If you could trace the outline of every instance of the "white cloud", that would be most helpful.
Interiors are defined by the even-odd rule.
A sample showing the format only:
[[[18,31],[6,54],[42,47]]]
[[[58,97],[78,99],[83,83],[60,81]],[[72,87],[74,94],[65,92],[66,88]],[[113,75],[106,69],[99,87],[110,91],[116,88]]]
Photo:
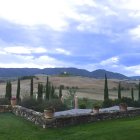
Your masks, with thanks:
[[[91,25],[95,25],[97,26],[100,21],[96,24],[97,17],[102,15],[103,13],[107,16],[113,15],[117,15],[115,11],[109,7],[105,5],[105,6],[101,4],[97,1],[89,0],[58,0],[60,1],[52,0],[24,0],[0,0],[0,18],[6,19],[18,24],[31,26],[38,25],[46,25],[53,29],[58,31],[65,30],[69,27],[69,20],[67,19],[71,19],[80,22],[80,27],[77,28],[80,29],[84,27],[88,24],[89,26]],[[88,12],[81,11],[87,8],[89,7]],[[93,10],[96,9],[96,11]]]
[[[44,53],[48,51],[44,48],[40,47],[33,47],[35,48],[31,47],[19,46],[13,46],[11,47],[7,47],[3,48],[4,52],[14,54],[26,54],[39,53]]]
[[[126,70],[130,72],[128,73],[131,73],[132,77],[134,75],[140,75],[140,65],[135,65],[137,66],[133,66],[125,67]]]
[[[114,68],[119,61],[119,57],[113,57],[108,59],[107,59],[100,62],[100,65],[104,66],[107,65],[107,66],[110,65],[114,65]]]
[[[69,8],[64,0],[57,1],[53,0],[31,0],[0,0],[0,17],[11,21],[19,24],[32,26],[33,25],[39,25],[37,24],[47,25],[52,28],[56,30],[60,30],[67,26],[67,22],[63,19],[63,13],[66,9],[67,12],[67,7],[69,10]]]
[[[5,47],[3,50],[8,53],[21,54],[30,54],[31,52],[32,51],[28,48],[27,48],[20,46],[16,46],[14,47]]]
[[[56,49],[56,53],[67,55],[70,55],[72,53],[68,51],[61,48],[56,48],[55,51]]]
[[[131,35],[132,39],[134,39],[135,40],[140,39],[140,25],[137,26],[137,27],[129,30],[129,34]]]
[[[31,55],[30,54],[25,56],[18,54],[19,55],[15,54],[5,54],[0,56],[1,61],[0,63],[0,67],[7,68],[21,68],[25,67],[32,68],[40,68],[55,67],[60,67],[67,66],[69,65],[70,67],[69,63],[66,63],[62,61],[60,61],[52,57],[46,56],[48,55],[43,55],[39,57],[35,57]],[[10,59],[11,58],[13,59]]]

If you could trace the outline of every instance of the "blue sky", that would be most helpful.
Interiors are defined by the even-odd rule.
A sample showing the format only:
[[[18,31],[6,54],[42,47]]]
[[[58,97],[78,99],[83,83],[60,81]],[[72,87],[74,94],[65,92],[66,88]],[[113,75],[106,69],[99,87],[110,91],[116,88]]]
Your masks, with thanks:
[[[0,67],[10,68],[17,68],[26,67],[35,68],[58,67],[75,67],[85,69],[92,71],[98,69],[105,69],[110,71],[117,72],[130,76],[135,75],[140,75],[140,2],[136,0],[65,0],[0,0]]]

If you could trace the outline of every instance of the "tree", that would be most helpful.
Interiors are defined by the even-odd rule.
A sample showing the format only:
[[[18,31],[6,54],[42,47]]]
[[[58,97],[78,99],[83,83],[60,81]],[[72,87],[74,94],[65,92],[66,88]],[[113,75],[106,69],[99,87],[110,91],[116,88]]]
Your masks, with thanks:
[[[30,97],[33,98],[33,77],[31,78],[30,89]]]
[[[108,100],[109,98],[108,90],[108,86],[107,77],[105,73],[105,79],[104,92],[104,100]]]
[[[74,88],[69,88],[68,91],[68,99],[70,102],[70,108],[73,108],[74,104],[74,100],[76,93],[77,89],[73,87]]]
[[[6,90],[5,99],[6,97],[9,101],[11,99],[12,95],[12,85],[10,81],[8,81],[6,85]]]
[[[42,100],[43,92],[43,85],[40,83],[38,83],[38,100]]]
[[[140,80],[139,82],[138,91],[138,96],[140,102]]]
[[[50,94],[50,88],[49,77],[47,76],[46,91],[46,100],[49,100]]]
[[[20,101],[20,79],[18,77],[17,86],[17,92],[16,97],[17,101]]]
[[[55,89],[53,85],[51,87],[51,98],[54,98]]]
[[[59,91],[59,97],[61,100],[62,94],[62,86],[60,84]]]
[[[118,90],[118,99],[122,100],[121,99],[121,83],[119,81]]]
[[[134,100],[134,95],[133,88],[131,88],[131,95],[133,102]]]

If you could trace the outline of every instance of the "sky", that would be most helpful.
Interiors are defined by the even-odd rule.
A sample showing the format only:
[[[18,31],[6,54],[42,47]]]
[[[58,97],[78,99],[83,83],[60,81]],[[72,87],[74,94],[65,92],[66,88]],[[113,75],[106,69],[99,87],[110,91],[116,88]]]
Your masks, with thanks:
[[[21,68],[25,67],[32,68],[37,68],[74,67],[91,71],[98,69],[105,69],[109,71],[118,72],[130,76],[140,75],[140,0],[0,0],[0,68]]]

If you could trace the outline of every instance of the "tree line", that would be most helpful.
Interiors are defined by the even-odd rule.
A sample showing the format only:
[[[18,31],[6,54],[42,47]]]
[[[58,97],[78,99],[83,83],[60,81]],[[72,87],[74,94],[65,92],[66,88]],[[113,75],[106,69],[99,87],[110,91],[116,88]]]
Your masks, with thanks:
[[[104,92],[104,104],[105,106],[109,106],[111,103],[112,102],[114,101],[111,101],[111,99],[109,99],[109,95],[108,84],[107,76],[105,73],[105,77]],[[124,99],[125,98],[125,100],[129,100],[130,100],[130,99],[126,97],[123,97],[122,98],[121,91],[122,88],[121,87],[121,82],[119,82],[118,87],[118,101],[124,100]],[[132,87],[131,89],[131,102],[134,102],[134,90]],[[138,102],[140,102],[140,82],[139,80],[138,89]]]
[[[55,89],[56,89],[53,85],[49,80],[49,79],[48,75],[47,78],[45,86],[41,83],[40,82],[38,83],[37,96],[37,100],[42,100],[43,96],[43,93],[45,93],[45,100],[50,100],[56,97],[57,95],[55,93]],[[12,96],[12,85],[11,81],[7,81],[6,86],[5,98],[9,100],[11,100]],[[17,83],[17,87],[16,98],[18,102],[21,100],[20,94],[21,92],[21,82],[20,84],[21,79],[19,78],[18,77]],[[30,98],[33,98],[34,96],[34,79],[35,78],[31,77],[30,82]],[[60,85],[59,89],[59,93],[58,98],[61,98],[62,96],[62,91],[63,87]]]

